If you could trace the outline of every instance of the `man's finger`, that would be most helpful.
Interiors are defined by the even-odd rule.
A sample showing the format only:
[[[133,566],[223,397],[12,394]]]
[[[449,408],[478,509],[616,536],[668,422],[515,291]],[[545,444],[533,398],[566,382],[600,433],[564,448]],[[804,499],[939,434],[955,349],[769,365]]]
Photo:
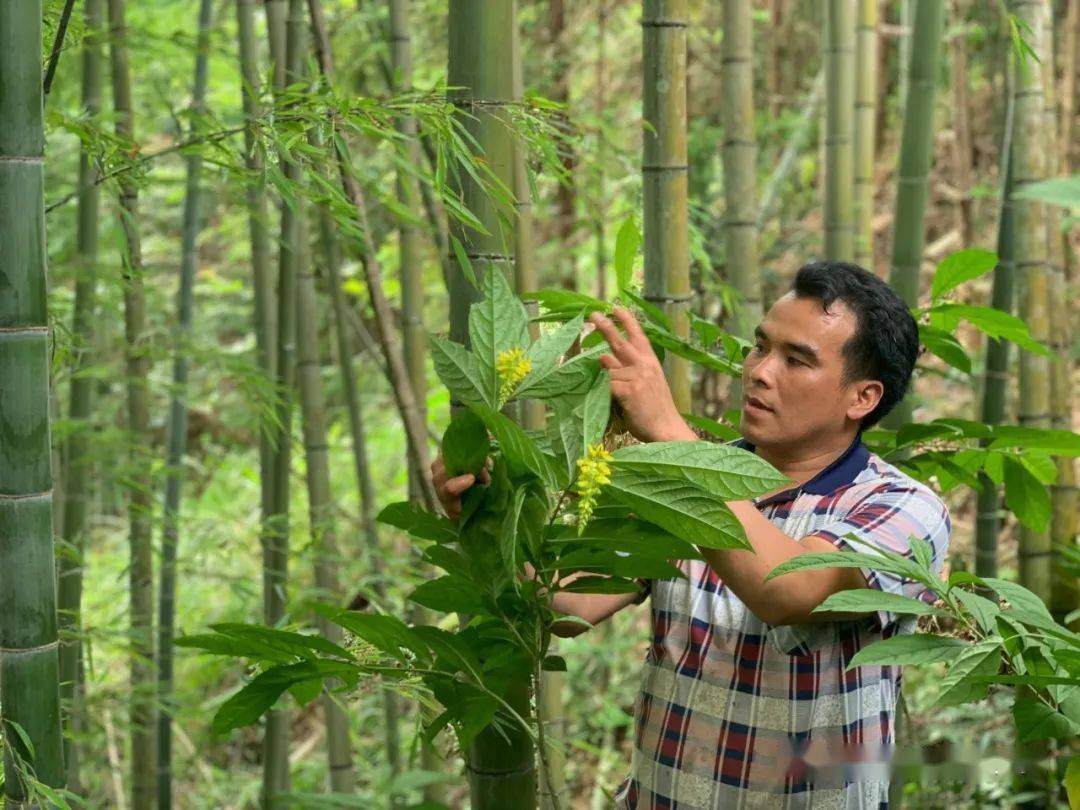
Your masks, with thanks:
[[[625,367],[620,367],[609,370],[609,375],[612,382],[623,381],[631,381],[636,379],[642,375],[640,369]]]
[[[472,473],[468,473],[446,480],[444,487],[445,491],[452,495],[460,495],[475,483],[476,478]]]
[[[622,363],[612,355],[608,354],[604,354],[599,356],[599,362],[601,366],[610,371],[624,368],[623,367]]]
[[[615,325],[611,320],[599,313],[594,313],[590,316],[590,320],[606,339],[614,355],[620,362],[625,363],[632,361],[633,355],[633,349],[622,336]]]
[[[641,326],[630,310],[624,307],[614,307],[613,312],[621,323],[627,335],[629,343],[636,348],[640,349],[644,349],[651,346]]]

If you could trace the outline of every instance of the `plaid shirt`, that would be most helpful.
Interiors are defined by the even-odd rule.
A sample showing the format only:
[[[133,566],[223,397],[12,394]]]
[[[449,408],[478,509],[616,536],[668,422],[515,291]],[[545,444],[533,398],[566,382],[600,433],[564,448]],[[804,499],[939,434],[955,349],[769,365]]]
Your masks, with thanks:
[[[880,639],[914,630],[914,619],[884,612],[855,621],[822,622],[773,627],[758,619],[722,582],[705,562],[690,559],[679,564],[687,579],[653,581],[651,601],[652,642],[645,658],[642,686],[635,708],[635,741],[630,774],[616,793],[617,806],[629,810],[741,810],[745,808],[885,808],[888,800],[888,762],[894,737],[894,717],[901,676],[899,666],[863,666],[847,672],[846,665],[860,649]],[[804,485],[753,502],[766,518],[792,538],[821,535],[843,549],[871,550],[849,545],[847,533],[884,548],[910,554],[910,534],[929,540],[938,571],[948,548],[951,527],[946,505],[928,488],[868,451],[858,436],[842,456]],[[878,571],[862,569],[869,585],[887,592],[932,600],[918,584]],[[754,449],[742,439],[735,446]]]

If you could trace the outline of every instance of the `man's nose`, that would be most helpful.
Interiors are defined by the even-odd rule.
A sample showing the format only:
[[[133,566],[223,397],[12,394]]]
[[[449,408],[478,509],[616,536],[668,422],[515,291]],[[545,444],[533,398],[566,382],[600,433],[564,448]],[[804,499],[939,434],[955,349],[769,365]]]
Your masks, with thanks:
[[[772,366],[774,359],[774,353],[770,352],[751,365],[747,365],[747,378],[749,382],[768,388],[773,386],[773,374],[774,370]]]

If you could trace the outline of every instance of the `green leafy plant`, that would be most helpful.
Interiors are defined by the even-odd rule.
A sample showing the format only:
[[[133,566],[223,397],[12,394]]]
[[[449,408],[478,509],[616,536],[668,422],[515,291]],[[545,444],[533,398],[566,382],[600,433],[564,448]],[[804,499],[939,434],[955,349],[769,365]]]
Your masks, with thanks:
[[[319,637],[249,625],[214,625],[212,633],[179,639],[179,645],[251,660],[255,676],[219,709],[213,724],[219,733],[254,722],[286,692],[305,703],[326,688],[351,689],[365,674],[424,688],[441,710],[425,726],[429,736],[451,725],[463,749],[487,726],[521,725],[539,740],[539,731],[511,705],[510,689],[566,663],[548,652],[555,621],[582,621],[556,612],[551,601],[559,592],[630,593],[639,590],[637,579],[683,576],[670,560],[701,557],[696,547],[747,548],[742,528],[724,501],[761,495],[788,480],[756,455],[734,447],[701,441],[612,446],[606,441],[612,409],[609,381],[597,360],[601,347],[590,337],[580,354],[566,356],[581,335],[585,310],[605,304],[577,299],[567,305],[566,321],[530,340],[526,309],[497,270],[478,279],[484,296],[469,312],[469,348],[433,335],[430,342],[436,371],[459,407],[445,433],[441,450],[450,473],[479,472],[490,457],[489,478],[466,492],[461,516],[456,522],[408,503],[391,504],[378,519],[409,534],[440,575],[416,587],[409,599],[440,614],[458,614],[458,625],[409,626],[395,616],[360,613],[317,604],[313,610],[353,634],[352,646],[338,646]],[[730,371],[738,365],[671,335],[660,313],[645,303],[648,333],[659,349],[683,353]],[[502,411],[526,397],[547,401],[551,413],[545,430],[528,432]]]

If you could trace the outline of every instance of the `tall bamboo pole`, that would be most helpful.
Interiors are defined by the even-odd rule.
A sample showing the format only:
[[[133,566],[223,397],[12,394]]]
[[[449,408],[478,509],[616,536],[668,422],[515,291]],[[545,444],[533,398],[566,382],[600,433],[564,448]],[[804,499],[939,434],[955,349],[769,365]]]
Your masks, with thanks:
[[[462,122],[479,145],[487,165],[506,188],[514,189],[516,142],[508,127],[509,107],[515,99],[515,55],[517,0],[492,5],[481,0],[450,0],[448,21],[449,35],[448,85],[457,88],[450,96],[454,104],[467,115]],[[489,729],[481,733],[466,754],[472,807],[478,810],[533,808],[536,804],[537,782],[533,747],[527,733],[516,727],[505,735]],[[464,246],[475,273],[500,272],[513,279],[515,256],[515,233],[506,231],[503,222],[513,224],[514,210],[504,210],[503,201],[493,199],[464,173],[457,191],[488,232],[483,234],[452,223],[453,232]],[[450,334],[453,339],[466,342],[468,306],[480,296],[457,266],[450,278]],[[525,681],[513,688],[506,698],[522,716],[528,716],[532,684]],[[527,276],[531,269],[527,262],[523,269]]]
[[[58,559],[58,613],[61,631],[73,635],[60,645],[61,695],[67,715],[64,748],[68,787],[74,791],[80,788],[79,759],[75,736],[81,727],[82,672],[81,607],[88,493],[92,467],[88,454],[87,432],[93,408],[94,383],[87,372],[93,359],[100,194],[97,169],[89,148],[84,145],[80,151],[76,250],[79,272],[76,279],[72,331],[76,354],[70,386],[70,418],[81,426],[68,437],[64,453],[66,459],[63,529],[67,545]],[[82,96],[85,115],[94,121],[101,110],[103,0],[87,0],[84,8],[85,30],[82,46]]]
[[[689,274],[686,50],[688,5],[687,0],[644,0],[642,17],[644,86],[643,113],[645,126],[643,134],[644,248],[644,297],[665,309],[677,334],[687,336],[689,329],[688,310],[691,298]],[[665,359],[665,370],[677,406],[681,412],[689,411],[691,402],[689,362],[669,352]]]
[[[897,187],[889,284],[911,308],[918,303],[920,273],[925,237],[925,215],[928,173],[932,154],[934,101],[942,35],[944,0],[921,0],[916,4],[908,75],[904,79],[907,85],[902,135],[897,174]],[[894,427],[911,420],[912,403],[908,396],[887,416],[887,423]]]
[[[874,213],[874,171],[877,93],[878,37],[877,30],[878,0],[858,0],[855,52],[854,171],[854,201],[853,206],[854,228],[854,261],[873,272],[874,268],[872,221]]]
[[[123,262],[124,284],[128,429],[130,434],[131,460],[129,495],[130,548],[129,582],[130,588],[130,645],[131,712],[130,725],[132,806],[142,808],[154,808],[156,796],[156,729],[153,622],[152,492],[148,483],[150,478],[148,377],[149,361],[146,351],[146,311],[139,223],[138,190],[129,173],[120,176],[120,204],[125,243]],[[122,141],[134,141],[131,87],[124,0],[109,0],[110,53],[116,133]]]
[[[295,372],[295,257],[297,234],[297,217],[293,207],[282,200],[280,207],[280,223],[276,302],[274,379],[276,387],[275,427],[269,431],[272,450],[271,471],[270,513],[264,527],[264,622],[274,626],[285,618],[287,610],[292,407]],[[303,52],[296,39],[297,27],[289,24],[298,12],[296,0],[266,0],[266,11],[273,89],[277,99],[293,77],[299,75]],[[263,805],[266,810],[284,809],[286,801],[278,796],[289,790],[290,780],[288,761],[289,735],[289,715],[285,708],[276,708],[268,713],[264,745]],[[295,183],[301,168],[279,152],[279,164],[286,177]],[[294,33],[291,50],[288,34]]]
[[[1026,323],[1033,338],[1046,346],[1049,339],[1047,250],[1048,240],[1045,204],[1016,197],[1014,192],[1016,274],[1018,282],[1018,314]],[[1045,179],[1048,141],[1045,136],[1043,82],[1039,65],[1032,60],[1018,63],[1015,73],[1014,100],[1014,190],[1018,192],[1032,183]],[[1049,361],[1046,357],[1027,351],[1020,351],[1019,423],[1035,427],[1049,427],[1050,393]],[[1050,599],[1052,578],[1050,537],[1048,532],[1021,527],[1018,561],[1020,582],[1046,601]],[[1013,0],[1010,6],[1013,13],[1034,32],[1030,43],[1042,59],[1046,58],[1042,0]]]
[[[953,151],[954,159],[954,180],[958,197],[956,207],[957,225],[960,231],[963,246],[970,246],[973,240],[972,199],[971,193],[972,179],[972,141],[970,121],[969,81],[966,32],[958,32],[950,40],[949,47],[951,59],[950,79],[952,90],[952,116],[954,135]],[[952,0],[953,19],[962,20],[967,18],[967,8],[963,0]]]
[[[1059,159],[1062,172],[1067,175],[1072,173],[1073,154],[1076,147],[1075,139],[1077,111],[1078,71],[1080,64],[1080,0],[1068,0],[1066,13],[1063,23],[1062,47],[1060,51],[1062,80],[1060,91],[1061,105],[1061,129],[1059,141]],[[1066,253],[1067,261],[1071,254]]]
[[[315,583],[324,601],[335,601],[341,598],[340,582],[336,572],[340,562],[337,540],[335,516],[337,505],[333,496],[329,469],[325,398],[322,381],[318,336],[320,323],[314,278],[309,255],[304,201],[298,197],[296,203],[298,220],[296,253],[297,293],[297,379],[300,396],[311,536],[314,559]],[[328,692],[322,698],[326,724],[330,787],[335,793],[352,794],[355,785],[348,715],[341,704]],[[330,641],[340,644],[342,633],[339,626],[321,617],[318,621],[319,632]]]
[[[1014,250],[1014,204],[1011,197],[1012,191],[1013,98],[1010,92],[1005,121],[1005,130],[1001,150],[1001,199],[998,222],[996,251],[999,257],[993,273],[991,304],[997,310],[1011,314],[1013,307],[1013,280],[1015,273]],[[975,574],[981,577],[996,577],[998,572],[997,541],[1001,520],[1000,488],[986,474],[981,472],[977,507],[975,533]],[[1004,423],[1006,404],[1006,385],[1008,378],[1009,343],[1003,340],[993,340],[988,338],[986,342],[986,356],[980,418],[985,425],[994,426]],[[984,446],[989,443],[988,439],[979,443]]]
[[[41,39],[42,2],[0,3],[0,175],[0,287],[6,291],[0,298],[0,493],[0,692],[4,745],[4,792],[8,807],[21,808],[27,795],[23,769],[15,762],[14,752],[31,767],[40,782],[59,789],[64,783],[59,692],[59,666],[52,522],[52,491],[49,416],[49,361],[44,210],[44,144]],[[24,731],[32,753],[15,730],[16,724]]]
[[[854,0],[826,0],[825,11],[826,116],[825,127],[825,157],[824,246],[825,258],[849,262],[854,259],[853,180],[854,156],[852,145],[854,129],[855,75],[854,45],[855,33]]]
[[[561,248],[558,252],[556,272],[563,287],[570,289],[578,289],[577,256],[572,244],[576,225],[577,188],[573,172],[576,162],[572,141],[573,122],[565,110],[569,108],[572,57],[567,24],[567,10],[565,0],[548,0],[548,37],[550,49],[550,64],[553,81],[550,91],[550,99],[565,107],[554,116],[557,128],[567,137],[567,141],[560,145],[560,162],[566,174],[559,182],[556,192],[556,231]]]
[[[607,296],[607,266],[606,225],[607,205],[606,182],[606,138],[602,130],[600,135],[597,139],[595,195],[594,212],[596,279],[596,297],[601,300],[605,300]],[[607,56],[606,52],[607,24],[609,13],[608,0],[599,0],[597,14],[596,107],[596,115],[601,122],[607,122]]]
[[[753,84],[753,47],[751,4],[742,0],[723,0],[723,19],[722,122],[724,131],[723,158],[725,209],[726,272],[729,279],[742,296],[743,302],[736,308],[729,329],[739,337],[749,339],[763,312],[760,271],[758,262],[757,225],[756,168],[757,145],[755,135]],[[733,379],[728,402],[740,403],[741,381]]]
[[[158,642],[158,804],[159,810],[169,810],[172,806],[172,740],[173,642],[175,627],[176,566],[184,459],[187,448],[187,414],[188,354],[192,331],[194,300],[194,283],[197,261],[197,241],[199,229],[202,158],[198,151],[186,156],[187,181],[182,221],[181,252],[174,348],[173,386],[168,429],[168,457],[163,509],[163,528],[160,573]],[[193,139],[197,128],[197,119],[205,113],[209,42],[212,7],[210,0],[200,0],[193,88],[190,110],[193,120],[190,128]]]

